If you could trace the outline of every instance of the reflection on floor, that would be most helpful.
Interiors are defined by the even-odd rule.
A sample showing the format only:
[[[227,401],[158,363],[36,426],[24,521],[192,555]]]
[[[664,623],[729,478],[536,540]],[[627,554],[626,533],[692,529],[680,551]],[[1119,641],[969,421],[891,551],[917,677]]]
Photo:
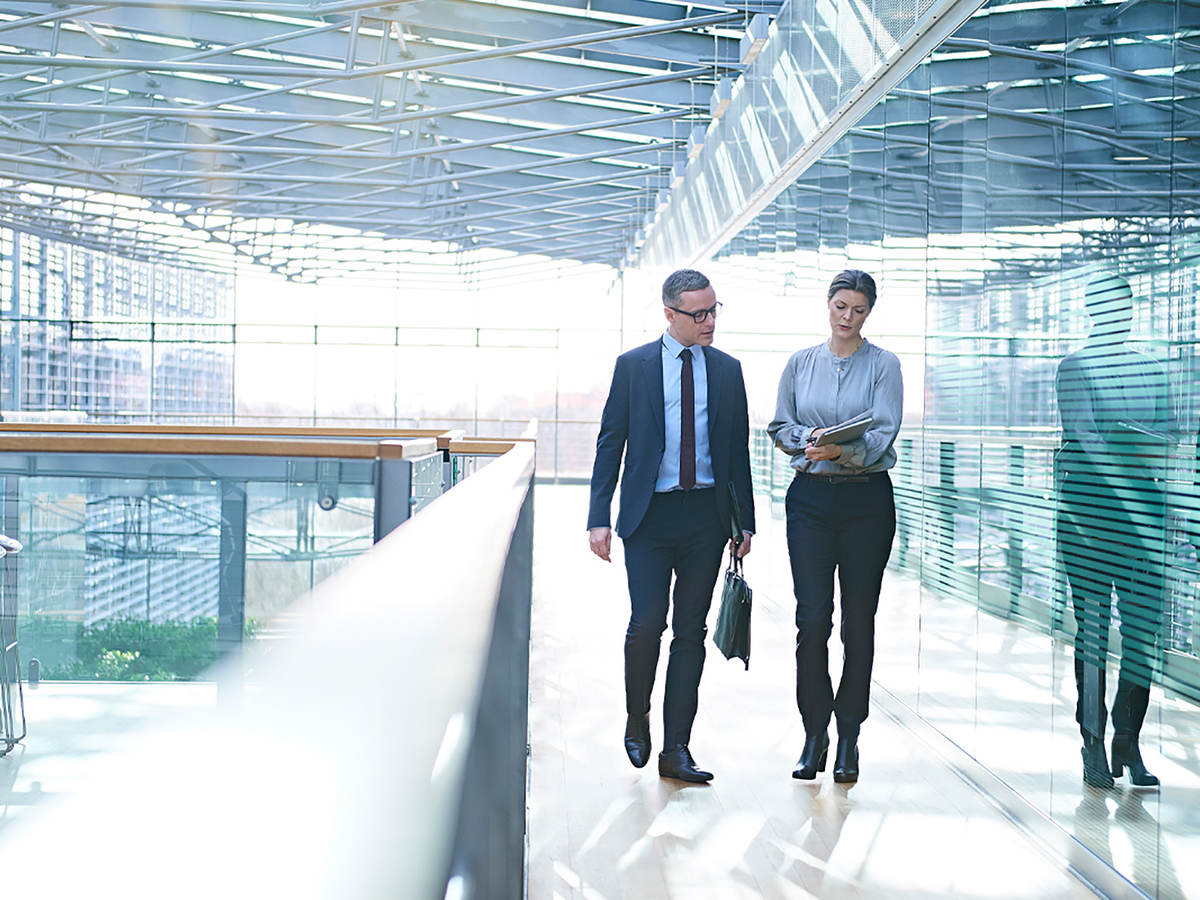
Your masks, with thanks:
[[[906,730],[877,710],[864,726],[860,742],[862,777],[856,786],[834,785],[828,772],[809,784],[789,777],[804,736],[793,704],[792,617],[780,525],[762,516],[747,575],[756,592],[752,664],[748,672],[710,648],[692,746],[697,762],[717,773],[711,787],[693,787],[660,780],[652,767],[631,769],[622,751],[623,697],[620,648],[628,611],[621,558],[606,566],[588,555],[585,538],[586,488],[539,486],[537,494],[531,692],[530,898],[553,898],[926,897],[1075,897],[1092,896]],[[881,644],[919,648],[914,622],[882,617],[881,627],[898,626]],[[899,675],[917,683],[917,665]],[[654,741],[661,742],[661,720],[655,719]],[[660,709],[661,669],[654,709]]]
[[[1053,820],[1079,843],[1064,841],[1062,850],[1073,857],[1094,853],[1151,896],[1165,898],[1200,896],[1200,759],[1197,754],[1200,706],[1154,691],[1140,744],[1147,767],[1163,780],[1162,790],[1131,788],[1127,779],[1118,779],[1114,790],[1099,790],[1082,785],[1079,729],[1074,719],[1075,691],[1071,646],[1020,625],[984,614],[961,602],[945,600],[905,577],[890,577],[887,607],[881,607],[880,652],[875,674],[878,681]],[[1118,673],[1109,672],[1108,700],[1110,708]]]
[[[211,683],[61,683],[44,683],[35,688],[24,685],[24,691],[29,737],[0,760],[0,835],[4,827],[35,805],[43,805],[52,798],[82,791],[106,772],[106,761],[116,759],[132,734],[149,725],[160,724],[172,716],[185,716],[194,710],[212,708],[216,699],[216,685]]]

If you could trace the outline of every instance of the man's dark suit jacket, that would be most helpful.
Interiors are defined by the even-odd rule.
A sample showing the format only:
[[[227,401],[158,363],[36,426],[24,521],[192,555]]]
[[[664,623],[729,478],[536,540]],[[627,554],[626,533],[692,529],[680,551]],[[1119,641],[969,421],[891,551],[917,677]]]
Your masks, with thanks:
[[[609,395],[602,416],[592,477],[588,528],[610,526],[611,504],[624,452],[625,471],[621,481],[620,505],[616,531],[624,539],[633,534],[644,517],[652,498],[665,447],[664,394],[661,352],[661,338],[618,356]],[[707,374],[709,443],[716,490],[714,494],[722,524],[729,522],[728,483],[732,482],[738,498],[743,530],[754,532],[755,524],[748,444],[748,409],[740,361],[714,348],[704,347]]]

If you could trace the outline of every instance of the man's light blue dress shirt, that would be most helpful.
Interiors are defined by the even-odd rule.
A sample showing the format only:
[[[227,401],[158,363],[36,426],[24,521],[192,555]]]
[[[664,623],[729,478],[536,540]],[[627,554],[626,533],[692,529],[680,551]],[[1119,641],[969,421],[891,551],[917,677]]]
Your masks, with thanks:
[[[681,434],[681,380],[682,364],[679,357],[684,347],[668,333],[664,333],[661,344],[664,396],[665,449],[655,488],[656,493],[679,490],[679,467]],[[691,346],[695,412],[696,488],[713,487],[714,483],[708,431],[706,363],[702,345]]]

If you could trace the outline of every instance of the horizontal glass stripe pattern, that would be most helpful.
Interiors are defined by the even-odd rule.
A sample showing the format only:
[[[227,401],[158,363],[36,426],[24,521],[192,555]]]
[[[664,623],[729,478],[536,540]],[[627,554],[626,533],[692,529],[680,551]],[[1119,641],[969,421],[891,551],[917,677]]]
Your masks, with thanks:
[[[902,355],[907,398],[893,477],[899,515],[892,567],[920,581],[922,599],[909,670],[877,673],[885,684],[1152,897],[1186,896],[1200,888],[1200,870],[1188,863],[1196,828],[1188,798],[1200,775],[1190,748],[1200,703],[1200,375],[1196,308],[1200,280],[1200,6],[1172,0],[1145,0],[1136,4],[987,4],[729,243],[711,268],[715,284],[752,280],[785,329],[822,302],[828,281],[841,267],[860,267],[876,276],[880,299],[863,332]],[[1136,814],[1110,811],[1134,794],[1086,793],[1080,774],[1082,736],[1132,731],[1154,769],[1167,771],[1162,795],[1139,795]],[[757,483],[779,503],[790,475],[785,458],[760,433],[753,442]],[[1148,687],[1151,699],[1144,723],[1129,698]],[[904,352],[908,331],[920,331],[920,352]],[[820,340],[797,325],[796,348]]]

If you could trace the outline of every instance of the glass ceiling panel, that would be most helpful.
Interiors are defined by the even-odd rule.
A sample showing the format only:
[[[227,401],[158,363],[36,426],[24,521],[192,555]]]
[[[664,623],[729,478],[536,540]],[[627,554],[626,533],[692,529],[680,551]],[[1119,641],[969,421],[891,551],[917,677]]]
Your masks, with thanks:
[[[562,3],[513,0],[410,0],[382,7],[376,2],[248,2],[244,0],[178,0],[165,8],[146,0],[68,7],[49,0],[5,0],[0,9],[0,220],[15,227],[140,258],[164,255],[223,270],[250,262],[302,281],[388,265],[395,251],[417,241],[434,241],[461,251],[490,250],[616,264],[668,174],[716,79],[739,67],[736,44],[750,13],[718,3],[685,4],[628,0],[603,11]]]

